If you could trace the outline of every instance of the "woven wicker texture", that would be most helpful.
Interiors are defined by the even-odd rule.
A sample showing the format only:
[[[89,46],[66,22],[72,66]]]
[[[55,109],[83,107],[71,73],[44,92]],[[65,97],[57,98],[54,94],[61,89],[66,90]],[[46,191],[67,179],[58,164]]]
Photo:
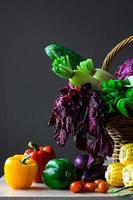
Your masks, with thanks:
[[[106,128],[110,136],[113,138],[114,142],[114,149],[112,157],[113,161],[117,162],[118,160],[119,162],[119,157],[120,147],[124,144],[133,142],[133,118],[128,119],[122,116],[115,116],[117,117],[110,118],[107,123],[107,128]],[[106,57],[103,63],[102,68],[103,69],[107,71],[108,71],[110,63],[111,63],[115,56],[116,55],[125,47],[129,44],[133,42],[133,35],[132,35],[122,41],[115,47],[114,47]]]

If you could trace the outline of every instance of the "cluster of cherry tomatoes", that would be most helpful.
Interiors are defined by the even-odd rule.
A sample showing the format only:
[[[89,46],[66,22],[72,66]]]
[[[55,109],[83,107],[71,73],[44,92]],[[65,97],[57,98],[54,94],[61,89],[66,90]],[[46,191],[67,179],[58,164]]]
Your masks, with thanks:
[[[89,182],[79,181],[73,182],[70,186],[70,191],[76,193],[87,192],[91,192],[98,191],[96,192],[106,193],[109,188],[109,186],[107,182],[101,179],[98,179],[93,182]]]

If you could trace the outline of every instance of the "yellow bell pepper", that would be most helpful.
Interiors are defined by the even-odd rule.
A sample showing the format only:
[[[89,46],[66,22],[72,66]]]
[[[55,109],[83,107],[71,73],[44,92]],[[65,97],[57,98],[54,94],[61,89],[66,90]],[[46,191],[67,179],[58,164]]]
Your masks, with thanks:
[[[130,143],[123,145],[120,150],[119,159],[122,164],[127,165],[133,163],[133,143]]]
[[[106,181],[107,181],[109,185],[116,187],[119,187],[125,185],[123,184],[122,175],[122,170],[124,167],[124,165],[118,162],[114,163],[116,162],[109,164],[107,168],[107,172],[106,170],[105,175]]]
[[[122,173],[123,181],[125,186],[133,186],[133,163],[131,164],[130,164],[123,168]],[[130,190],[133,190],[133,188],[130,188]]]
[[[37,163],[33,160],[30,158],[26,157],[23,155],[14,155],[13,157],[9,157],[6,161],[4,166],[4,170],[5,180],[10,187],[15,189],[19,189],[28,188],[30,187],[36,175],[38,168]]]

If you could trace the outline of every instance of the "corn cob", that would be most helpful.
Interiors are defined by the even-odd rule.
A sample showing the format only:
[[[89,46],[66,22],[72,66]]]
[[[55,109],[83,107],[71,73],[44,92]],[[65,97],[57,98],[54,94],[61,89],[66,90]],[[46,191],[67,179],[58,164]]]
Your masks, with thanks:
[[[123,168],[122,172],[122,176],[123,180],[125,186],[133,186],[133,163],[131,164],[130,164]],[[133,190],[133,188],[130,188],[130,190]]]
[[[105,177],[107,182],[108,182],[108,184],[115,187],[119,187],[125,185],[123,184],[122,175],[122,170],[124,167],[124,165],[118,162],[114,163],[112,163],[108,165],[107,170],[105,173]]]
[[[130,143],[123,145],[120,150],[119,159],[122,164],[127,165],[133,163],[133,143]]]

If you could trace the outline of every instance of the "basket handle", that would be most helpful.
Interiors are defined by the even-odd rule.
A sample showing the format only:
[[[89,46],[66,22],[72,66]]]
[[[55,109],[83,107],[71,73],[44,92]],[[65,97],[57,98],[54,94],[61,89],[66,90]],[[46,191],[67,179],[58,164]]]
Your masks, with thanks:
[[[114,59],[115,55],[117,55],[120,51],[122,49],[128,45],[129,44],[133,42],[133,35],[130,36],[122,41],[116,46],[111,50],[105,58],[102,65],[102,69],[106,71],[108,71],[109,66],[113,59]]]

